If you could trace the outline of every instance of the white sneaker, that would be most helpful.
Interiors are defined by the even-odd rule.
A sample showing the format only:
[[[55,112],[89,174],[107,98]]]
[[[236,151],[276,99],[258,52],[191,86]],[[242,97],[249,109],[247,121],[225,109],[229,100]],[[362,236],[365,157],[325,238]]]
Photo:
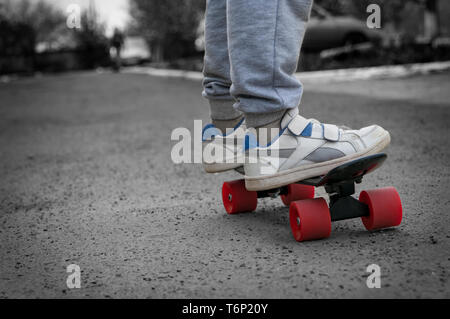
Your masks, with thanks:
[[[344,163],[366,156],[379,153],[390,144],[390,134],[380,126],[375,125],[356,130],[352,130],[328,124],[322,124],[315,120],[309,120],[298,115],[298,109],[296,108],[287,112],[282,121],[280,135],[266,147],[259,146],[255,135],[251,132],[247,132],[244,146],[247,158],[244,167],[245,171],[246,187],[249,191],[266,190],[287,185],[310,178],[324,175],[334,168]]]
[[[247,129],[244,118],[232,131],[225,135],[212,124],[207,125],[203,130],[202,138],[203,140],[203,166],[206,172],[211,173],[215,173],[224,172],[230,170],[242,168],[245,160],[245,156],[243,149],[244,140]]]

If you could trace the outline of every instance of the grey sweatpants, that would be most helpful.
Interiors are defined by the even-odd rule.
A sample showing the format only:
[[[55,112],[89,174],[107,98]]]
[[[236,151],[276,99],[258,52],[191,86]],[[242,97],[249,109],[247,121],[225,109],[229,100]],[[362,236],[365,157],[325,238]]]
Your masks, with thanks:
[[[313,0],[207,0],[205,37],[206,47],[204,73],[204,96],[209,99],[211,107],[211,118],[218,120],[228,120],[237,118],[244,112],[248,127],[262,126],[281,118],[287,109],[298,107],[302,94],[302,85],[294,76],[297,66],[302,42],[309,17]]]

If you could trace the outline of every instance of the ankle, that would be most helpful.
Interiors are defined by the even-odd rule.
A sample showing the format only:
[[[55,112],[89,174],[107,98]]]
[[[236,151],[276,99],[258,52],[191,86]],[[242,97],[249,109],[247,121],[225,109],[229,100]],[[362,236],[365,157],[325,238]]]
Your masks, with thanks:
[[[272,141],[278,136],[279,136],[281,124],[281,119],[277,120],[263,126],[257,127],[255,128],[258,142],[259,145],[264,146],[268,145]]]
[[[212,124],[222,132],[222,134],[225,134],[230,131],[234,130],[235,127],[241,122],[244,117],[244,115],[240,115],[240,116],[234,119],[226,120],[220,120],[212,119]]]

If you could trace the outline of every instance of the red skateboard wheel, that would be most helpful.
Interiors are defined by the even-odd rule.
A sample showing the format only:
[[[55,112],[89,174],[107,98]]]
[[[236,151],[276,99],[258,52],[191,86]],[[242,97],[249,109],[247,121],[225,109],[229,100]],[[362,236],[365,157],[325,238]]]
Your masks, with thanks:
[[[361,192],[359,199],[361,203],[365,203],[369,207],[370,215],[366,217],[362,217],[362,221],[366,229],[370,231],[372,230],[385,228],[399,226],[402,220],[402,206],[400,197],[396,189],[392,187],[378,189]]]
[[[298,242],[328,238],[331,233],[331,218],[329,209],[326,201],[322,198],[316,199],[307,199],[293,202],[290,207],[290,224],[294,237]]]
[[[256,210],[257,204],[257,192],[253,191],[248,191],[245,186],[245,180],[236,180],[238,181],[224,182],[222,189],[222,198],[225,209],[228,214],[235,214],[245,212],[251,212]]]
[[[315,195],[315,188],[312,186],[305,185],[299,184],[291,184],[287,186],[288,192],[286,195],[281,195],[282,202],[287,206],[290,206],[291,203],[295,201],[306,199],[313,199]]]

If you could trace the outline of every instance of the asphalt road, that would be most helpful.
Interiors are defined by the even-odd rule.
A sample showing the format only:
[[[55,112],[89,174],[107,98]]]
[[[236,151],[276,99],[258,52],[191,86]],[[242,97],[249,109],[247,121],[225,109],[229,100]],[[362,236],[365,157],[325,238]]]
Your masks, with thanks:
[[[145,75],[77,74],[18,80],[0,84],[0,297],[60,297],[64,298],[87,297],[242,298],[356,297],[360,298],[389,297],[450,297],[450,247],[449,180],[450,73],[409,78],[307,86],[301,113],[325,122],[358,127],[374,123],[380,124],[391,132],[393,139],[388,152],[390,158],[381,170],[367,177],[363,187],[367,189],[393,185],[399,190],[404,206],[404,222],[399,228],[370,233],[365,231],[359,219],[334,223],[331,239],[297,244],[293,239],[288,223],[288,211],[279,200],[262,200],[256,213],[227,216],[221,204],[220,189],[223,181],[237,178],[238,174],[206,175],[199,165],[174,165],[171,161],[171,131],[179,126],[193,129],[193,119],[208,119],[207,103],[200,97],[200,82],[177,79],[153,78]],[[377,263],[381,268],[381,289],[368,289],[366,266]],[[68,289],[66,267],[75,263],[82,268],[80,289]]]

